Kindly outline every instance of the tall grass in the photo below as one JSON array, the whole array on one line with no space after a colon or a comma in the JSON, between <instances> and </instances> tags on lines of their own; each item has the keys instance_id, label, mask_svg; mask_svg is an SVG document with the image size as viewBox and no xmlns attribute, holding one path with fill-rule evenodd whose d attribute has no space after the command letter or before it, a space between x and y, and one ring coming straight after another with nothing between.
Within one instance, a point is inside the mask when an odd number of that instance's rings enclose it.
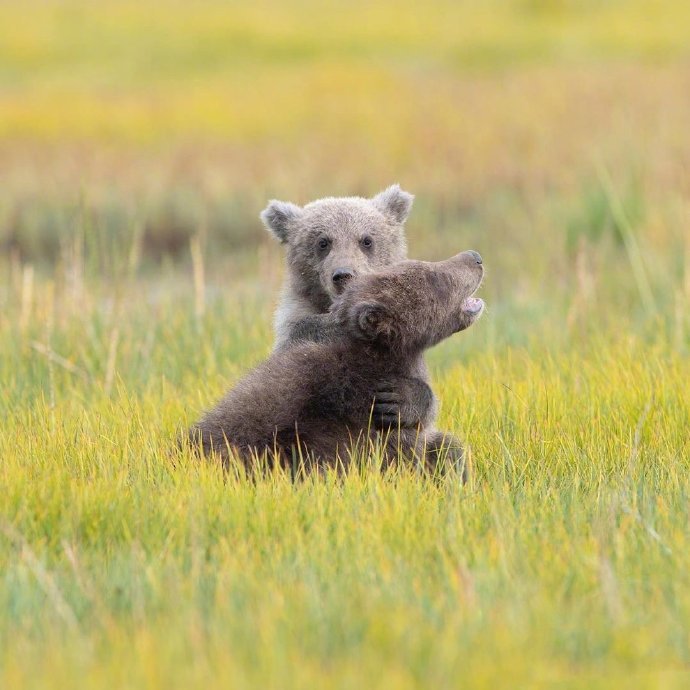
<instances>
[{"instance_id":1,"label":"tall grass","mask_svg":"<svg viewBox=\"0 0 690 690\"><path fill-rule=\"evenodd\" d=\"M689 483L690 444L690 253L687 172L690 160L686 3L625 2L357 3L353 4L32 2L0 5L0 688L433 687L686 688L690 680ZM271 316L283 272L281 253L256 218L269 196L303 203L323 194L372 194L396 179L418 196L408 226L411 256L437 259L471 247L485 256L487 314L472 328L429 353L434 388L442 402L439 424L465 438L472 451L468 486L424 480L409 469L316 475L295 483L279 473L253 482L172 450L178 432L271 349Z\"/></svg>"},{"instance_id":2,"label":"tall grass","mask_svg":"<svg viewBox=\"0 0 690 690\"><path fill-rule=\"evenodd\" d=\"M580 687L684 687L688 657L688 460L690 456L687 333L680 353L663 327L647 337L621 318L622 330L575 336L570 340L532 339L526 348L492 340L491 330L531 328L514 315L510 298L469 331L433 353L434 385L443 403L440 425L462 435L472 445L470 485L428 482L406 469L382 477L376 471L309 478L296 484L279 474L257 482L222 475L217 466L172 454L176 434L269 348L271 303L264 286L246 282L206 301L200 314L191 276L157 289L131 277L112 293L87 275L82 292L68 298L59 283L40 281L23 300L11 288L0 340L3 427L0 433L0 567L0 686L5 687L287 687L363 685L377 687L509 687L559 683ZM557 324L536 320L542 335L556 334Z\"/></svg>"}]
</instances>

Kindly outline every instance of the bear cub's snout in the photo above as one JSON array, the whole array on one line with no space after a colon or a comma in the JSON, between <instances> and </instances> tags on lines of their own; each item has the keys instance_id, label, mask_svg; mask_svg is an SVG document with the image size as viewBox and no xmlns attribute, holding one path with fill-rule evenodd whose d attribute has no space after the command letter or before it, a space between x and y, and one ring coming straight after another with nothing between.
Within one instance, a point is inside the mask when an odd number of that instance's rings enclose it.
<instances>
[{"instance_id":1,"label":"bear cub's snout","mask_svg":"<svg viewBox=\"0 0 690 690\"><path fill-rule=\"evenodd\" d=\"M337 293L341 293L351 279L355 277L355 273L353 269L349 268L337 268L332 275L332 281Z\"/></svg>"}]
</instances>

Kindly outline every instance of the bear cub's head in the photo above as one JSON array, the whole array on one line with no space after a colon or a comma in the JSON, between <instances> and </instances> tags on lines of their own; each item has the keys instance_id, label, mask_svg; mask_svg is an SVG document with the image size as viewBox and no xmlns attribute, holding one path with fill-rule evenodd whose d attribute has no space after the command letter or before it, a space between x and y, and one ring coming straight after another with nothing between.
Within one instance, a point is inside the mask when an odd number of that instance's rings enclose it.
<instances>
[{"instance_id":1,"label":"bear cub's head","mask_svg":"<svg viewBox=\"0 0 690 690\"><path fill-rule=\"evenodd\" d=\"M347 283L357 276L374 272L381 268L403 260L406 256L404 223L410 211L414 196L393 185L370 199L357 197L337 198L325 198L310 203L303 207L287 202L272 200L261 214L261 218L266 227L287 247L288 265L291 275L290 286L302 297L308 299L318 311L326 311L336 297L342 293Z\"/></svg>"},{"instance_id":2,"label":"bear cub's head","mask_svg":"<svg viewBox=\"0 0 690 690\"><path fill-rule=\"evenodd\" d=\"M405 261L374 274L358 278L334 304L333 309L345 332L354 338L403 356L417 354L455 333L469 328L483 312L485 302L474 295L482 281L484 270L481 256L472 249L441 262Z\"/></svg>"}]
</instances>

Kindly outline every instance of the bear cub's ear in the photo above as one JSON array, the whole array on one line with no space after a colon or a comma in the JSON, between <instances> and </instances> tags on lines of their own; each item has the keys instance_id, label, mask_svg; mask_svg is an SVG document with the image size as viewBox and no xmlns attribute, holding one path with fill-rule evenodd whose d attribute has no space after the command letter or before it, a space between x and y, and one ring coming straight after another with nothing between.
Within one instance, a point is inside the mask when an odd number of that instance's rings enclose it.
<instances>
[{"instance_id":1,"label":"bear cub's ear","mask_svg":"<svg viewBox=\"0 0 690 690\"><path fill-rule=\"evenodd\" d=\"M404 223L408 216L414 199L413 195L401 189L397 183L389 187L372 198L374 205L382 212L397 223L400 224Z\"/></svg>"},{"instance_id":2,"label":"bear cub's ear","mask_svg":"<svg viewBox=\"0 0 690 690\"><path fill-rule=\"evenodd\" d=\"M282 244L287 242L290 227L293 222L300 217L302 213L302 209L298 206L289 202L285 202L276 200L271 200L266 208L261 212L260 217L266 228L274 234Z\"/></svg>"},{"instance_id":3,"label":"bear cub's ear","mask_svg":"<svg viewBox=\"0 0 690 690\"><path fill-rule=\"evenodd\" d=\"M384 305L376 301L366 301L355 305L353 310L351 323L358 336L369 341L377 341L387 342L393 337L394 333L393 319Z\"/></svg>"}]
</instances>

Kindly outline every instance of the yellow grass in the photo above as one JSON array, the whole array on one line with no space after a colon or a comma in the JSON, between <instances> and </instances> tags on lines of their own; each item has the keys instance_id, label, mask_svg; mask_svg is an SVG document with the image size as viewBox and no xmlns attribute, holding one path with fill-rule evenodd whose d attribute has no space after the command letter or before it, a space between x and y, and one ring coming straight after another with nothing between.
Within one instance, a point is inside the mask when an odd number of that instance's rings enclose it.
<instances>
[{"instance_id":1,"label":"yellow grass","mask_svg":"<svg viewBox=\"0 0 690 690\"><path fill-rule=\"evenodd\" d=\"M65 2L0 3L0 688L9 688L488 688L686 688L689 672L690 272L689 4L682 2L481 2L381 3ZM177 433L271 349L271 314L283 274L281 253L256 218L270 196L303 203L323 194L372 194L395 180L418 195L408 226L411 255L431 259L472 247L485 256L487 313L478 324L429 353L434 387L442 403L439 425L464 437L472 448L470 485L429 482L407 469L382 477L373 466L342 478L331 474L294 483L280 474L255 482L222 476L217 467L171 453Z\"/></svg>"}]
</instances>

